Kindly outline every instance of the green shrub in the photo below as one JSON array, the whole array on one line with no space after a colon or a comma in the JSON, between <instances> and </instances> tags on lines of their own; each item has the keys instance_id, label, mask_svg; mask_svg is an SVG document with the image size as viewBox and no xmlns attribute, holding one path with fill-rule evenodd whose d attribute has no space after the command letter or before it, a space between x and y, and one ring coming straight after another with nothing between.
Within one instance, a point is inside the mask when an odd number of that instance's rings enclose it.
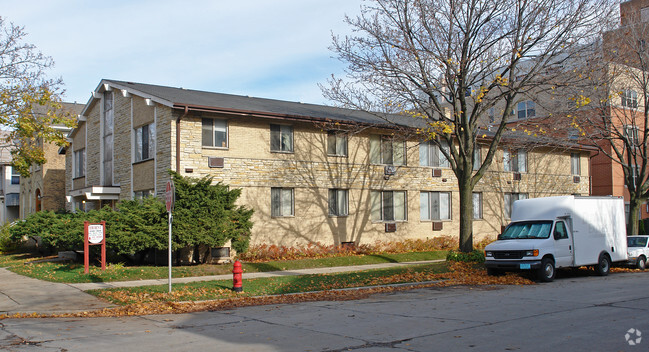
<instances>
[{"instance_id":1,"label":"green shrub","mask_svg":"<svg viewBox=\"0 0 649 352\"><path fill-rule=\"evenodd\" d=\"M450 251L448 252L446 260L449 261L470 262L474 262L481 263L485 261L484 252L476 249L471 252L467 253L454 251Z\"/></svg>"},{"instance_id":2,"label":"green shrub","mask_svg":"<svg viewBox=\"0 0 649 352\"><path fill-rule=\"evenodd\" d=\"M207 176L199 179L181 176L174 172L170 172L174 181L176 192L175 208L173 214L173 245L175 249L198 245L207 245L211 247L219 247L224 245L228 240L232 240L232 248L241 253L247 251L252 224L250 220L254 210L234 205L240 195L241 189L230 190L228 186L221 183L212 184L212 177Z\"/></svg>"},{"instance_id":3,"label":"green shrub","mask_svg":"<svg viewBox=\"0 0 649 352\"><path fill-rule=\"evenodd\" d=\"M156 198L150 197L143 200L123 200L118 203L115 210L108 207L87 212L67 213L58 213L47 211L33 213L24 220L17 222L7 230L8 234L0 238L0 246L11 243L18 243L27 239L35 239L39 245L41 252L48 253L65 250L82 250L84 245L84 220L95 224L106 220L106 244L108 252L119 256L132 255L153 249L162 250L168 248L168 217L164 203ZM186 178L173 173L174 181L176 185L176 202L174 211L172 247L176 249L199 245L221 247L230 239L233 247L240 254L247 250L252 226L251 217L254 211L234 205L240 194L240 189L230 190L227 186L220 183L212 185L212 178L207 177L200 179ZM96 252L95 246L91 249Z\"/></svg>"},{"instance_id":4,"label":"green shrub","mask_svg":"<svg viewBox=\"0 0 649 352\"><path fill-rule=\"evenodd\" d=\"M11 252L17 249L21 241L17 241L13 240L9 231L9 227L13 224L9 223L4 223L0 228L0 252Z\"/></svg>"}]
</instances>

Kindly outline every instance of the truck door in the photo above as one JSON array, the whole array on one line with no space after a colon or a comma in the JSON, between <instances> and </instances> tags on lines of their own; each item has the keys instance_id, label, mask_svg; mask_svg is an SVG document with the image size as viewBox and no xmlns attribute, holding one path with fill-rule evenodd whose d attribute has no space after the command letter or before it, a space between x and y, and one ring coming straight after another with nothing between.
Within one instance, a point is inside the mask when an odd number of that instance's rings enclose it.
<instances>
[{"instance_id":1,"label":"truck door","mask_svg":"<svg viewBox=\"0 0 649 352\"><path fill-rule=\"evenodd\" d=\"M555 266L558 267L567 267L572 266L573 260L573 243L566 225L563 220L556 220L553 232L555 253L556 256L555 261L556 261Z\"/></svg>"}]
</instances>

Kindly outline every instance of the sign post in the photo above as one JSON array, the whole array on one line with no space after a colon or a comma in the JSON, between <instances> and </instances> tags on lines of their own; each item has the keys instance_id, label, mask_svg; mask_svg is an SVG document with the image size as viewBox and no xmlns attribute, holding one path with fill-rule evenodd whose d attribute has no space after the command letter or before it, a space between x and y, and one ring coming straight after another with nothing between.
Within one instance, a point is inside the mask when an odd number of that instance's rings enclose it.
<instances>
[{"instance_id":1,"label":"sign post","mask_svg":"<svg viewBox=\"0 0 649 352\"><path fill-rule=\"evenodd\" d=\"M87 274L89 273L89 259L90 245L101 245L101 269L105 271L106 263L106 254L105 231L105 221L96 224L92 224L87 221L84 221L84 273Z\"/></svg>"},{"instance_id":2,"label":"sign post","mask_svg":"<svg viewBox=\"0 0 649 352\"><path fill-rule=\"evenodd\" d=\"M175 189L174 185L173 180L167 182L165 195L166 203L166 207L168 214L168 290L170 294L172 291L172 213L175 201Z\"/></svg>"}]
</instances>

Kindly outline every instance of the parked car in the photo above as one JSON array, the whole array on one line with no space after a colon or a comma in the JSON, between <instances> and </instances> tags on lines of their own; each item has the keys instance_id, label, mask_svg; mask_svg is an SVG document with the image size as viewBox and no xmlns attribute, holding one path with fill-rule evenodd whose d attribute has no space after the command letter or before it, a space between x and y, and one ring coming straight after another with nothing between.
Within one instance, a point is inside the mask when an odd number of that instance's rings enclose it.
<instances>
[{"instance_id":1,"label":"parked car","mask_svg":"<svg viewBox=\"0 0 649 352\"><path fill-rule=\"evenodd\" d=\"M647 259L649 256L649 236L628 236L627 239L628 265L642 270L646 268L647 263Z\"/></svg>"}]
</instances>

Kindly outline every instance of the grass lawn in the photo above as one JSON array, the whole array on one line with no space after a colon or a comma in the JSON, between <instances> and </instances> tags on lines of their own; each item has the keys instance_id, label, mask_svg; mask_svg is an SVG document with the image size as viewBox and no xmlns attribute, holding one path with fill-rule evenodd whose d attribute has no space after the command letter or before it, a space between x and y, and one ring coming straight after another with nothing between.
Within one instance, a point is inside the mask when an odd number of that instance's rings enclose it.
<instances>
[{"instance_id":1,"label":"grass lawn","mask_svg":"<svg viewBox=\"0 0 649 352\"><path fill-rule=\"evenodd\" d=\"M30 263L30 259L35 259L28 254L6 254L0 256L0 267L6 267L16 273L46 281L72 283L123 281L166 278L168 274L168 268L164 266L127 266L120 264L108 265L106 270L102 271L99 267L92 267L88 275L83 273L84 269L83 264L75 263L50 262ZM446 257L446 251L429 251L392 254L384 254L305 259L256 263L243 263L244 273L302 269L311 268L358 265L397 262L403 262L442 259ZM206 265L200 265L173 267L172 277L184 277L231 274L232 265Z\"/></svg>"},{"instance_id":2,"label":"grass lawn","mask_svg":"<svg viewBox=\"0 0 649 352\"><path fill-rule=\"evenodd\" d=\"M120 305L138 303L174 301L193 301L262 296L358 287L409 282L420 282L439 279L439 275L448 272L448 265L444 262L439 263L424 264L393 268L368 270L364 271L328 274L292 276L284 276L246 280L244 276L243 284L244 292L238 294L231 291L232 285L231 280L197 282L185 284L174 284L171 296L167 291L169 286L165 285L95 290L87 292Z\"/></svg>"}]
</instances>

